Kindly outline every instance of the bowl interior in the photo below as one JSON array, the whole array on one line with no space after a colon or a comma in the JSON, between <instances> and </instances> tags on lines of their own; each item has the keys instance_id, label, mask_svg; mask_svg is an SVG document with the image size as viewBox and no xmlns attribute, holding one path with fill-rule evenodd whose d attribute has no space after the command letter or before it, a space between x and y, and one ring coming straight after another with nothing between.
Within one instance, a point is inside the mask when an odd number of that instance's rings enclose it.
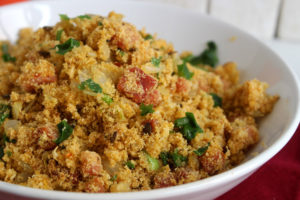
<instances>
[{"instance_id":1,"label":"bowl interior","mask_svg":"<svg viewBox=\"0 0 300 200\"><path fill-rule=\"evenodd\" d=\"M252 37L228 25L206 16L186 11L182 9L174 7L134 1L107 1L103 0L95 1L90 0L80 1L64 1L34 2L23 4L4 7L0 8L0 39L16 40L18 30L23 27L31 27L35 28L47 25L55 24L59 19L59 14L67 14L71 17L87 13L104 15L105 16L112 10L119 12L125 15L125 20L135 25L140 29L146 27L147 32L152 33L157 33L158 37L173 43L176 50L180 52L184 50L190 50L196 53L200 53L205 47L205 43L209 40L215 41L219 48L220 64L230 61L236 62L241 73L241 80L243 81L255 78L267 82L270 86L268 92L272 94L280 94L280 99L272 113L260 121L260 128L261 142L252 149L247 156L246 161L256 159L257 165L251 165L253 169L248 169L249 172L265 162L281 149L292 135L298 123L299 115L299 90L297 85L297 81L291 70L283 63L281 59L261 43ZM261 154L265 152L264 157L259 155L254 158L250 152L257 152ZM201 181L204 185L205 180L196 182L197 187L201 187ZM247 162L238 167L246 167ZM230 40L233 36L237 39L234 41ZM274 147L270 149L273 144Z\"/></svg>"}]
</instances>

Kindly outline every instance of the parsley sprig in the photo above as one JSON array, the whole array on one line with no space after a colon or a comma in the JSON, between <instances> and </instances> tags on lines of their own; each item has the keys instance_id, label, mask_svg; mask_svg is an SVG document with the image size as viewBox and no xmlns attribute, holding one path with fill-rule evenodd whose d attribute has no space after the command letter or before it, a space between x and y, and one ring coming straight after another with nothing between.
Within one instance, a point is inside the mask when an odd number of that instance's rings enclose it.
<instances>
[{"instance_id":1,"label":"parsley sprig","mask_svg":"<svg viewBox=\"0 0 300 200\"><path fill-rule=\"evenodd\" d=\"M185 165L187 161L187 157L182 155L178 153L178 149L175 149L174 152L161 152L160 155L160 159L161 159L164 166L169 164L170 165L173 167L181 167Z\"/></svg>"},{"instance_id":2,"label":"parsley sprig","mask_svg":"<svg viewBox=\"0 0 300 200\"><path fill-rule=\"evenodd\" d=\"M201 156L205 153L210 145L210 144L209 142L206 146L202 147L201 147L198 149L194 151L193 151L196 155Z\"/></svg>"},{"instance_id":3,"label":"parsley sprig","mask_svg":"<svg viewBox=\"0 0 300 200\"><path fill-rule=\"evenodd\" d=\"M0 104L0 125L2 125L2 124L5 120L6 118L10 117L11 113L11 107L8 105L4 104Z\"/></svg>"},{"instance_id":4,"label":"parsley sprig","mask_svg":"<svg viewBox=\"0 0 300 200\"><path fill-rule=\"evenodd\" d=\"M91 79L87 79L86 81L81 82L78 86L78 87L80 90L84 90L88 89L95 93L102 93L102 89L100 85L96 83Z\"/></svg>"},{"instance_id":5,"label":"parsley sprig","mask_svg":"<svg viewBox=\"0 0 300 200\"><path fill-rule=\"evenodd\" d=\"M159 67L162 57L161 55L159 58L154 58L156 57L151 58L151 62L155 67Z\"/></svg>"},{"instance_id":6,"label":"parsley sprig","mask_svg":"<svg viewBox=\"0 0 300 200\"><path fill-rule=\"evenodd\" d=\"M132 170L133 169L135 169L135 165L130 161L127 161L125 164L128 168Z\"/></svg>"},{"instance_id":7,"label":"parsley sprig","mask_svg":"<svg viewBox=\"0 0 300 200\"><path fill-rule=\"evenodd\" d=\"M183 77L188 80L189 80L193 77L194 73L189 71L189 69L187 67L186 62L183 61L183 63L179 65L177 65L178 75L179 76Z\"/></svg>"},{"instance_id":8,"label":"parsley sprig","mask_svg":"<svg viewBox=\"0 0 300 200\"><path fill-rule=\"evenodd\" d=\"M72 50L73 48L78 47L80 46L80 42L72 38L68 39L65 43L56 45L55 48L59 49L55 52L62 55L63 55L68 52Z\"/></svg>"},{"instance_id":9,"label":"parsley sprig","mask_svg":"<svg viewBox=\"0 0 300 200\"><path fill-rule=\"evenodd\" d=\"M190 141L191 140L195 137L197 133L203 133L203 131L199 125L198 125L196 121L193 113L187 112L185 113L187 116L182 118L176 119L174 124L175 128L179 128L180 131L186 140Z\"/></svg>"},{"instance_id":10,"label":"parsley sprig","mask_svg":"<svg viewBox=\"0 0 300 200\"><path fill-rule=\"evenodd\" d=\"M4 62L15 62L16 60L16 58L11 56L8 51L8 45L6 44L2 44L1 50L2 48L2 58Z\"/></svg>"},{"instance_id":11,"label":"parsley sprig","mask_svg":"<svg viewBox=\"0 0 300 200\"><path fill-rule=\"evenodd\" d=\"M144 38L144 40L148 40L153 39L153 36L149 34L147 34Z\"/></svg>"},{"instance_id":12,"label":"parsley sprig","mask_svg":"<svg viewBox=\"0 0 300 200\"><path fill-rule=\"evenodd\" d=\"M65 140L69 138L73 131L73 127L68 124L66 120L62 120L57 126L59 131L59 137L54 141L57 145L61 143Z\"/></svg>"},{"instance_id":13,"label":"parsley sprig","mask_svg":"<svg viewBox=\"0 0 300 200\"><path fill-rule=\"evenodd\" d=\"M153 105L152 104L146 105L142 103L140 106L141 114L141 116L144 116L148 114L149 113L153 113L154 112L153 107Z\"/></svg>"},{"instance_id":14,"label":"parsley sprig","mask_svg":"<svg viewBox=\"0 0 300 200\"><path fill-rule=\"evenodd\" d=\"M87 15L81 15L79 16L78 17L78 18L83 19L91 19L91 16Z\"/></svg>"},{"instance_id":15,"label":"parsley sprig","mask_svg":"<svg viewBox=\"0 0 300 200\"><path fill-rule=\"evenodd\" d=\"M61 39L62 32L65 30L61 29L57 31L56 36L56 40L60 41Z\"/></svg>"},{"instance_id":16,"label":"parsley sprig","mask_svg":"<svg viewBox=\"0 0 300 200\"><path fill-rule=\"evenodd\" d=\"M60 17L61 22L62 21L66 21L70 19L66 14L61 14L59 15Z\"/></svg>"},{"instance_id":17,"label":"parsley sprig","mask_svg":"<svg viewBox=\"0 0 300 200\"><path fill-rule=\"evenodd\" d=\"M214 41L210 41L208 42L207 43L207 47L200 55L196 56L191 55L185 58L186 62L189 62L191 65L196 66L200 64L205 64L210 66L215 67L219 61L217 53L217 46Z\"/></svg>"},{"instance_id":18,"label":"parsley sprig","mask_svg":"<svg viewBox=\"0 0 300 200\"><path fill-rule=\"evenodd\" d=\"M214 93L210 93L209 95L211 95L213 99L214 103L214 107L222 107L222 98L218 96L218 95Z\"/></svg>"},{"instance_id":19,"label":"parsley sprig","mask_svg":"<svg viewBox=\"0 0 300 200\"><path fill-rule=\"evenodd\" d=\"M149 165L149 169L152 171L154 171L158 169L159 169L160 165L158 160L155 158L151 157L148 153L144 152L147 159Z\"/></svg>"}]
</instances>

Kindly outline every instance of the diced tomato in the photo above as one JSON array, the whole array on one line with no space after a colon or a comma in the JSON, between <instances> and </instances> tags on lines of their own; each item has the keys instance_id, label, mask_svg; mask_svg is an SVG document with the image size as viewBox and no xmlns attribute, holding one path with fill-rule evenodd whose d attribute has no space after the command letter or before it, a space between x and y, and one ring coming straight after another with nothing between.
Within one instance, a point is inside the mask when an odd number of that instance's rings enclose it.
<instances>
[{"instance_id":1,"label":"diced tomato","mask_svg":"<svg viewBox=\"0 0 300 200\"><path fill-rule=\"evenodd\" d=\"M119 80L117 87L119 91L129 98L131 98L134 102L139 103L149 104L158 105L161 100L161 98L160 94L155 88L157 84L157 80L140 69L136 67L133 67L124 73L124 74Z\"/></svg>"},{"instance_id":2,"label":"diced tomato","mask_svg":"<svg viewBox=\"0 0 300 200\"><path fill-rule=\"evenodd\" d=\"M39 127L34 131L33 136L35 138L38 140L37 143L41 148L47 150L51 150L55 148L56 147L56 143L54 142L59 136L58 130L56 126L53 124L47 124Z\"/></svg>"},{"instance_id":3,"label":"diced tomato","mask_svg":"<svg viewBox=\"0 0 300 200\"><path fill-rule=\"evenodd\" d=\"M154 177L154 188L163 188L172 186L176 185L176 181L173 174L171 172L167 173L164 173L163 172L156 174Z\"/></svg>"},{"instance_id":4,"label":"diced tomato","mask_svg":"<svg viewBox=\"0 0 300 200\"><path fill-rule=\"evenodd\" d=\"M180 93L184 93L189 92L190 88L191 90L191 84L190 86L189 81L181 77L179 77L176 83L176 92Z\"/></svg>"},{"instance_id":5,"label":"diced tomato","mask_svg":"<svg viewBox=\"0 0 300 200\"><path fill-rule=\"evenodd\" d=\"M141 40L141 36L135 28L135 27L129 24L123 24L120 29L121 30L117 30L116 34L111 38L112 43L116 45L123 50L129 50L137 47L139 39L140 40Z\"/></svg>"},{"instance_id":6,"label":"diced tomato","mask_svg":"<svg viewBox=\"0 0 300 200\"><path fill-rule=\"evenodd\" d=\"M84 176L85 177L89 176L93 176L100 175L100 174L102 170L102 166L101 159L100 155L95 152L89 151L82 151L79 159L81 163L81 169Z\"/></svg>"},{"instance_id":7,"label":"diced tomato","mask_svg":"<svg viewBox=\"0 0 300 200\"><path fill-rule=\"evenodd\" d=\"M200 162L205 172L206 171L209 175L213 175L216 172L223 169L225 164L225 157L223 152L222 151L222 150L215 148L211 149L209 149L204 155L199 157Z\"/></svg>"},{"instance_id":8,"label":"diced tomato","mask_svg":"<svg viewBox=\"0 0 300 200\"><path fill-rule=\"evenodd\" d=\"M91 179L87 182L86 182L85 186L85 190L83 191L90 193L104 193L105 191L104 183L102 179L99 177L94 177Z\"/></svg>"},{"instance_id":9,"label":"diced tomato","mask_svg":"<svg viewBox=\"0 0 300 200\"><path fill-rule=\"evenodd\" d=\"M28 63L24 66L22 70L23 72L20 76L18 81L22 89L26 91L27 92L34 92L40 85L52 83L57 81L57 78L54 65L49 62L45 60L39 60L38 62L34 64L32 63Z\"/></svg>"}]
</instances>

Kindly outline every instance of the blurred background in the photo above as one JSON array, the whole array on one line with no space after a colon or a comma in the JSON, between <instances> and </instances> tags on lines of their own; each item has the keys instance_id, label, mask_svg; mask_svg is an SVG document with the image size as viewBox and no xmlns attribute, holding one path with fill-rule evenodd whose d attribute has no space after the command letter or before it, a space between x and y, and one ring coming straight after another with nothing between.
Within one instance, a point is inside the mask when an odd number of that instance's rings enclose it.
<instances>
[{"instance_id":1,"label":"blurred background","mask_svg":"<svg viewBox=\"0 0 300 200\"><path fill-rule=\"evenodd\" d=\"M300 78L300 0L135 0L138 1L150 1L159 2L176 5L197 12L209 15L240 28L261 40L269 46L282 57L289 66L292 66L299 76Z\"/></svg>"},{"instance_id":2,"label":"blurred background","mask_svg":"<svg viewBox=\"0 0 300 200\"><path fill-rule=\"evenodd\" d=\"M233 25L251 34L261 40L269 46L282 57L289 66L293 67L299 76L300 78L300 0L134 0L137 1L150 1L160 3L170 4L214 17ZM0 0L0 6L12 3L24 1L44 1L42 0Z\"/></svg>"}]
</instances>

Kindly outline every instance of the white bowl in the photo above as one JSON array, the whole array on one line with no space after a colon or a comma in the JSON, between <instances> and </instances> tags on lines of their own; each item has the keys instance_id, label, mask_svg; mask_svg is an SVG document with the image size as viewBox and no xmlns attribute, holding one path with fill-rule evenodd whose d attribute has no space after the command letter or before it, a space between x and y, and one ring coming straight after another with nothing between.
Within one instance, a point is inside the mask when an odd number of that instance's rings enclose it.
<instances>
[{"instance_id":1,"label":"white bowl","mask_svg":"<svg viewBox=\"0 0 300 200\"><path fill-rule=\"evenodd\" d=\"M34 198L43 199L80 200L96 200L106 199L115 200L120 199L124 200L161 199L212 199L224 193L240 183L283 148L295 131L299 122L299 84L293 72L276 54L263 44L251 36L237 29L212 18L176 7L158 4L134 1L115 0L111 1L101 0L96 1L88 0L83 0L70 1L52 1L32 2L0 7L0 39L7 38L14 41L20 28L30 26L35 28L56 23L59 19L58 14L67 14L71 17L87 13L99 14L105 16L112 10L125 14L125 20L134 24L139 28L146 27L149 33L158 33L159 38L163 38L172 43L178 51L191 50L198 54L204 47L207 40L214 40L219 46L220 64L229 61L235 61L240 69L242 81L254 78L268 82L270 86L268 92L272 94L280 94L280 99L272 113L260 122L261 142L251 151L260 153L254 157L249 153L245 161L237 167L225 172L200 181L173 187L140 192L122 193L91 194L49 191L36 189L0 182L1 199L30 199ZM229 40L233 36L237 38L234 42Z\"/></svg>"}]
</instances>

